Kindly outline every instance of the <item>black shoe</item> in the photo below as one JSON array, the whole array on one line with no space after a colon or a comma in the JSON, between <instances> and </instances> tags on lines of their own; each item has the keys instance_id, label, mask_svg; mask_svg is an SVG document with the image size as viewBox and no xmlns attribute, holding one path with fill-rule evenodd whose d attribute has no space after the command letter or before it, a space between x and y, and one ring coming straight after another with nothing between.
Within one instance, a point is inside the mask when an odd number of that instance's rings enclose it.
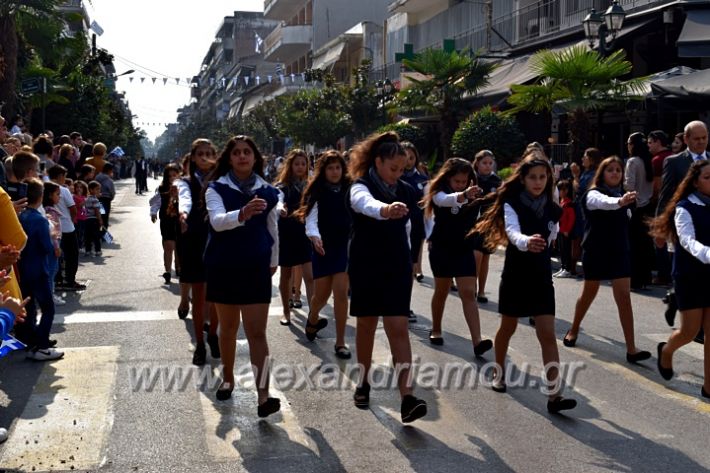
<instances>
[{"instance_id":1,"label":"black shoe","mask_svg":"<svg viewBox=\"0 0 710 473\"><path fill-rule=\"evenodd\" d=\"M85 284L81 284L75 281L71 283L67 283L61 286L61 289L68 291L80 291L85 290L87 286Z\"/></svg>"},{"instance_id":2,"label":"black shoe","mask_svg":"<svg viewBox=\"0 0 710 473\"><path fill-rule=\"evenodd\" d=\"M570 332L568 331L565 335L562 340L563 341L563 345L567 347L575 347L577 339L577 338L571 339L573 338L567 338Z\"/></svg>"},{"instance_id":3,"label":"black shoe","mask_svg":"<svg viewBox=\"0 0 710 473\"><path fill-rule=\"evenodd\" d=\"M529 317L528 320L530 326L535 327L535 318L533 317Z\"/></svg>"},{"instance_id":4,"label":"black shoe","mask_svg":"<svg viewBox=\"0 0 710 473\"><path fill-rule=\"evenodd\" d=\"M436 337L432 336L432 331L429 331L429 338L430 344L438 346L442 346L444 344L444 340L443 337Z\"/></svg>"},{"instance_id":5,"label":"black shoe","mask_svg":"<svg viewBox=\"0 0 710 473\"><path fill-rule=\"evenodd\" d=\"M702 331L695 336L694 340L695 342L700 344L704 344L704 332Z\"/></svg>"},{"instance_id":6,"label":"black shoe","mask_svg":"<svg viewBox=\"0 0 710 473\"><path fill-rule=\"evenodd\" d=\"M417 317L413 311L414 310L410 310L410 312L408 316L408 322L411 323L416 323L417 321Z\"/></svg>"},{"instance_id":7,"label":"black shoe","mask_svg":"<svg viewBox=\"0 0 710 473\"><path fill-rule=\"evenodd\" d=\"M307 319L305 333L307 340L312 341L316 339L317 333L328 325L328 320L324 318L319 318L317 324L310 324Z\"/></svg>"},{"instance_id":8,"label":"black shoe","mask_svg":"<svg viewBox=\"0 0 710 473\"><path fill-rule=\"evenodd\" d=\"M294 300L293 303L293 308L296 309L301 309L303 306L302 302L299 300Z\"/></svg>"},{"instance_id":9,"label":"black shoe","mask_svg":"<svg viewBox=\"0 0 710 473\"><path fill-rule=\"evenodd\" d=\"M489 303L488 302L488 298L485 296L477 296L477 302L483 304Z\"/></svg>"},{"instance_id":10,"label":"black shoe","mask_svg":"<svg viewBox=\"0 0 710 473\"><path fill-rule=\"evenodd\" d=\"M171 276L170 272L166 272L162 274L165 281L165 284L170 284L171 280Z\"/></svg>"},{"instance_id":11,"label":"black shoe","mask_svg":"<svg viewBox=\"0 0 710 473\"><path fill-rule=\"evenodd\" d=\"M370 384L365 383L360 387L356 388L355 392L353 396L354 403L357 408L363 409L367 409L369 406L369 402Z\"/></svg>"},{"instance_id":12,"label":"black shoe","mask_svg":"<svg viewBox=\"0 0 710 473\"><path fill-rule=\"evenodd\" d=\"M290 326L291 324L291 323L290 319L283 317L282 317L279 322L281 326Z\"/></svg>"},{"instance_id":13,"label":"black shoe","mask_svg":"<svg viewBox=\"0 0 710 473\"><path fill-rule=\"evenodd\" d=\"M214 359L220 359L221 354L220 352L218 335L207 335L207 344L209 344L211 357Z\"/></svg>"},{"instance_id":14,"label":"black shoe","mask_svg":"<svg viewBox=\"0 0 710 473\"><path fill-rule=\"evenodd\" d=\"M421 273L419 273L415 275L415 278L417 282L422 282L424 278L424 275Z\"/></svg>"},{"instance_id":15,"label":"black shoe","mask_svg":"<svg viewBox=\"0 0 710 473\"><path fill-rule=\"evenodd\" d=\"M478 345L474 346L474 352L475 356L479 357L483 355L484 353L488 351L493 347L493 343L492 341L488 339L483 339Z\"/></svg>"},{"instance_id":16,"label":"black shoe","mask_svg":"<svg viewBox=\"0 0 710 473\"><path fill-rule=\"evenodd\" d=\"M263 418L267 417L272 414L278 412L280 409L280 399L274 398L269 397L265 402L258 406L258 417Z\"/></svg>"},{"instance_id":17,"label":"black shoe","mask_svg":"<svg viewBox=\"0 0 710 473\"><path fill-rule=\"evenodd\" d=\"M206 364L206 349L204 343L198 343L196 347L193 355L192 364L198 366L202 366Z\"/></svg>"},{"instance_id":18,"label":"black shoe","mask_svg":"<svg viewBox=\"0 0 710 473\"><path fill-rule=\"evenodd\" d=\"M627 353L626 356L627 362L634 364L640 361L643 361L651 358L651 353L647 351L640 351L634 354Z\"/></svg>"},{"instance_id":19,"label":"black shoe","mask_svg":"<svg viewBox=\"0 0 710 473\"><path fill-rule=\"evenodd\" d=\"M210 329L209 323L205 322L204 324L203 322L203 332L205 333L209 333Z\"/></svg>"},{"instance_id":20,"label":"black shoe","mask_svg":"<svg viewBox=\"0 0 710 473\"><path fill-rule=\"evenodd\" d=\"M574 409L577 405L577 401L573 399L566 399L558 395L553 401L548 401L547 405L547 409L549 413L555 414L561 412L559 411Z\"/></svg>"},{"instance_id":21,"label":"black shoe","mask_svg":"<svg viewBox=\"0 0 710 473\"><path fill-rule=\"evenodd\" d=\"M710 398L710 392L709 394L706 390L705 392L704 386L701 386L701 396L706 398Z\"/></svg>"},{"instance_id":22,"label":"black shoe","mask_svg":"<svg viewBox=\"0 0 710 473\"><path fill-rule=\"evenodd\" d=\"M230 399L232 392L234 388L233 384L224 382L222 382L220 386L216 392L216 399L222 401Z\"/></svg>"},{"instance_id":23,"label":"black shoe","mask_svg":"<svg viewBox=\"0 0 710 473\"><path fill-rule=\"evenodd\" d=\"M504 382L496 383L495 381L491 383L491 388L494 392L501 393L505 393L507 390L507 386Z\"/></svg>"},{"instance_id":24,"label":"black shoe","mask_svg":"<svg viewBox=\"0 0 710 473\"><path fill-rule=\"evenodd\" d=\"M185 307L187 308L178 308L177 311L179 318L184 320L188 315L189 311L189 307Z\"/></svg>"},{"instance_id":25,"label":"black shoe","mask_svg":"<svg viewBox=\"0 0 710 473\"><path fill-rule=\"evenodd\" d=\"M340 358L341 359L350 359L351 357L351 353L347 347L345 346L335 346L335 349L334 347L336 357Z\"/></svg>"},{"instance_id":26,"label":"black shoe","mask_svg":"<svg viewBox=\"0 0 710 473\"><path fill-rule=\"evenodd\" d=\"M677 311L677 303L674 291L669 290L666 295L667 307L664 313L665 320L670 327L673 327Z\"/></svg>"},{"instance_id":27,"label":"black shoe","mask_svg":"<svg viewBox=\"0 0 710 473\"><path fill-rule=\"evenodd\" d=\"M403 423L410 423L426 415L427 411L427 405L425 401L417 398L412 395L407 395L402 398L401 409L401 418Z\"/></svg>"},{"instance_id":28,"label":"black shoe","mask_svg":"<svg viewBox=\"0 0 710 473\"><path fill-rule=\"evenodd\" d=\"M657 347L657 365L660 375L666 380L670 380L674 376L674 372L672 368L664 368L661 363L661 357L663 348L666 344L666 342L660 342Z\"/></svg>"},{"instance_id":29,"label":"black shoe","mask_svg":"<svg viewBox=\"0 0 710 473\"><path fill-rule=\"evenodd\" d=\"M58 342L57 341L56 339L49 339L47 344L48 348L52 348L56 347Z\"/></svg>"},{"instance_id":30,"label":"black shoe","mask_svg":"<svg viewBox=\"0 0 710 473\"><path fill-rule=\"evenodd\" d=\"M450 289L451 292L458 292L458 289L456 285L455 284L451 284Z\"/></svg>"}]
</instances>

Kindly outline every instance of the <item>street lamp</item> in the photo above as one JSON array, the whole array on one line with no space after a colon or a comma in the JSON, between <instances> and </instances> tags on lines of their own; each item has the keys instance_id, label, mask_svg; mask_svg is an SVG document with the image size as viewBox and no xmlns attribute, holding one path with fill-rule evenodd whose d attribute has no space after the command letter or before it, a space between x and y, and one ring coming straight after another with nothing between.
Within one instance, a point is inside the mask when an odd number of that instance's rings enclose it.
<instances>
[{"instance_id":1,"label":"street lamp","mask_svg":"<svg viewBox=\"0 0 710 473\"><path fill-rule=\"evenodd\" d=\"M394 86L389 78L385 78L385 81L377 81L376 86L376 95L378 100L382 105L384 122L387 123L387 118L386 105L394 96Z\"/></svg>"},{"instance_id":2,"label":"street lamp","mask_svg":"<svg viewBox=\"0 0 710 473\"><path fill-rule=\"evenodd\" d=\"M622 28L626 13L619 4L618 0L614 0L612 4L604 14L599 14L593 7L587 16L582 22L585 34L590 43L590 47L594 50L594 40L598 39L598 45L597 49L600 54L605 56L611 52L613 47L613 43L617 34ZM607 41L607 34L611 33L611 40Z\"/></svg>"},{"instance_id":3,"label":"street lamp","mask_svg":"<svg viewBox=\"0 0 710 473\"><path fill-rule=\"evenodd\" d=\"M135 70L131 69L119 74L114 76L114 78L115 78L131 74L135 72Z\"/></svg>"}]
</instances>

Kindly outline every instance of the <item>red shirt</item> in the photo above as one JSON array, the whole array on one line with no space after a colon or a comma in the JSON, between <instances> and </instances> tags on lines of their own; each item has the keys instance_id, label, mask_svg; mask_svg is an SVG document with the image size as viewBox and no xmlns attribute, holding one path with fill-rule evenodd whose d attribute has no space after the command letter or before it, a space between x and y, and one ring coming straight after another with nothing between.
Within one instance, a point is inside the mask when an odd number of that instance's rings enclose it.
<instances>
[{"instance_id":1,"label":"red shirt","mask_svg":"<svg viewBox=\"0 0 710 473\"><path fill-rule=\"evenodd\" d=\"M559 224L560 228L560 233L567 233L571 232L574 227L576 216L573 202L569 198L565 198L560 202L562 209L562 214L560 218Z\"/></svg>"},{"instance_id":2,"label":"red shirt","mask_svg":"<svg viewBox=\"0 0 710 473\"><path fill-rule=\"evenodd\" d=\"M673 154L671 150L664 150L652 158L652 165L653 173L654 177L662 177L663 165L664 162L667 157Z\"/></svg>"}]
</instances>

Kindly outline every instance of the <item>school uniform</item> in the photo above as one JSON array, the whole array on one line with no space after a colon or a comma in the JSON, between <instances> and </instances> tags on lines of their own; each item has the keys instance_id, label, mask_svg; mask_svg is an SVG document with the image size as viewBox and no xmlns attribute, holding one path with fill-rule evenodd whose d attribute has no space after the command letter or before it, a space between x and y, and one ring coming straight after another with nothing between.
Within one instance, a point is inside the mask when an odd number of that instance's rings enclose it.
<instances>
[{"instance_id":1,"label":"school uniform","mask_svg":"<svg viewBox=\"0 0 710 473\"><path fill-rule=\"evenodd\" d=\"M703 202L698 196L691 194L688 198L680 201L676 207L674 220L678 241L673 254L673 264L672 273L678 308L680 311L710 307L710 292L707 287L707 283L710 279L710 206Z\"/></svg>"},{"instance_id":2,"label":"school uniform","mask_svg":"<svg viewBox=\"0 0 710 473\"><path fill-rule=\"evenodd\" d=\"M253 188L246 190L240 189L228 174L210 183L205 194L206 205L209 218L209 235L204 254L207 281L206 300L213 303L244 305L255 304L268 304L271 300L271 268L277 266L279 255L279 238L277 226L278 215L280 211L279 200L279 191L257 175ZM267 207L263 212L240 223L239 216L242 208L256 196L266 201Z\"/></svg>"},{"instance_id":3,"label":"school uniform","mask_svg":"<svg viewBox=\"0 0 710 473\"><path fill-rule=\"evenodd\" d=\"M411 232L410 233L410 245L412 260L413 264L418 261L422 245L426 235L423 210L418 203L422 201L424 194L424 190L428 182L429 177L422 175L418 170L414 169L411 171L407 171L402 175L401 180L409 184L414 189L414 198L417 203L417 205L410 209Z\"/></svg>"},{"instance_id":4,"label":"school uniform","mask_svg":"<svg viewBox=\"0 0 710 473\"><path fill-rule=\"evenodd\" d=\"M352 220L347 203L349 187L341 186L334 187L324 186L316 202L306 217L306 236L311 237L317 237L322 241L325 255L321 255L314 251L312 253L313 278L317 279L347 271L348 249L352 226Z\"/></svg>"},{"instance_id":5,"label":"school uniform","mask_svg":"<svg viewBox=\"0 0 710 473\"><path fill-rule=\"evenodd\" d=\"M484 176L476 173L478 187L482 189L483 200L478 203L477 206L476 212L479 218L483 216L488 209L495 203L496 193L502 184L502 179L494 173ZM484 244L485 240L485 234L475 233L472 237L474 249L488 255L493 254L493 251L486 248Z\"/></svg>"},{"instance_id":6,"label":"school uniform","mask_svg":"<svg viewBox=\"0 0 710 473\"><path fill-rule=\"evenodd\" d=\"M465 205L469 201L458 202L458 198L462 193L448 193L440 191L433 196L434 226L429 239L431 243L429 254L430 264L434 277L444 278L459 277L476 277L476 264L473 249L473 241L466 236L475 224L478 208L470 205Z\"/></svg>"},{"instance_id":7,"label":"school uniform","mask_svg":"<svg viewBox=\"0 0 710 473\"><path fill-rule=\"evenodd\" d=\"M288 267L296 266L310 262L312 258L312 246L310 241L305 232L305 225L292 215L300 208L302 189L297 188L296 186L279 184L276 188L282 193L283 201L287 209L287 215L280 218L278 222L279 242L280 247L279 252L279 266Z\"/></svg>"},{"instance_id":8,"label":"school uniform","mask_svg":"<svg viewBox=\"0 0 710 473\"><path fill-rule=\"evenodd\" d=\"M183 233L179 228L177 232L176 250L180 264L180 283L202 283L206 280L203 256L208 234L208 224L206 220L206 211L201 199L202 189L202 180L200 175L196 173L195 178L188 177L176 180L178 190L179 212L187 212L187 231Z\"/></svg>"},{"instance_id":9,"label":"school uniform","mask_svg":"<svg viewBox=\"0 0 710 473\"><path fill-rule=\"evenodd\" d=\"M509 241L507 246L499 293L499 311L502 315L517 317L527 317L555 314L555 298L552 278L550 244L555 240L559 228L558 223L562 212L560 207L552 201L546 202L539 217L532 208L524 204L519 196L515 196L504 203L505 228ZM548 242L545 248L541 253L528 252L528 243L531 236L538 234Z\"/></svg>"},{"instance_id":10,"label":"school uniform","mask_svg":"<svg viewBox=\"0 0 710 473\"><path fill-rule=\"evenodd\" d=\"M160 230L163 241L176 241L179 224L177 213L177 205L173 204L173 199L170 192L170 185L165 189L161 185L156 191L155 195L150 199L149 203L151 207L150 212L151 216L157 216L159 219Z\"/></svg>"},{"instance_id":11,"label":"school uniform","mask_svg":"<svg viewBox=\"0 0 710 473\"><path fill-rule=\"evenodd\" d=\"M597 187L587 191L582 200L583 211L585 218L585 230L582 242L582 261L585 280L609 280L630 277L631 271L629 232L632 205L619 207L620 195L615 195L608 189L604 187Z\"/></svg>"},{"instance_id":12,"label":"school uniform","mask_svg":"<svg viewBox=\"0 0 710 473\"><path fill-rule=\"evenodd\" d=\"M349 204L352 212L353 226L348 267L351 291L350 315L355 317L362 316L409 316L412 285L412 265L408 233L409 220L408 216L398 219L385 219L380 214L382 207L397 201L405 203L409 209L416 205L413 188L399 179L393 193L384 192L368 173L353 184L350 190Z\"/></svg>"}]
</instances>

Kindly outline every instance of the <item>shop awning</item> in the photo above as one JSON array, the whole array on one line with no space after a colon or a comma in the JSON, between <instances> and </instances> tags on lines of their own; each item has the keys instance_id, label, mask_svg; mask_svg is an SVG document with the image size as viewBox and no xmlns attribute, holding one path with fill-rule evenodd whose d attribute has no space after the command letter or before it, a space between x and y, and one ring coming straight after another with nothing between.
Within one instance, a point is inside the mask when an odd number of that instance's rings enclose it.
<instances>
[{"instance_id":1,"label":"shop awning","mask_svg":"<svg viewBox=\"0 0 710 473\"><path fill-rule=\"evenodd\" d=\"M329 67L340 59L346 43L345 42L341 42L324 51L313 59L312 68L315 69L323 69Z\"/></svg>"},{"instance_id":2,"label":"shop awning","mask_svg":"<svg viewBox=\"0 0 710 473\"><path fill-rule=\"evenodd\" d=\"M710 57L710 10L690 10L686 12L687 16L682 30L677 42L679 57Z\"/></svg>"},{"instance_id":3,"label":"shop awning","mask_svg":"<svg viewBox=\"0 0 710 473\"><path fill-rule=\"evenodd\" d=\"M699 100L698 99L706 100L710 99L710 69L705 69L689 74L676 77L651 84L651 89L654 96L673 97Z\"/></svg>"}]
</instances>

